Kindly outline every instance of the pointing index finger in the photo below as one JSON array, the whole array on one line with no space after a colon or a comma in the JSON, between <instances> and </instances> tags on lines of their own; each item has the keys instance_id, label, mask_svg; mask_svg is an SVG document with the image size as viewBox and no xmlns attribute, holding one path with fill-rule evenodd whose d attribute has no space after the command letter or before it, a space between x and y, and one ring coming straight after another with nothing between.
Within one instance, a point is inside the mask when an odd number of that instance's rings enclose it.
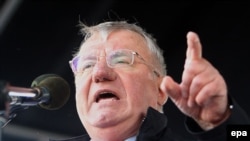
<instances>
[{"instance_id":1,"label":"pointing index finger","mask_svg":"<svg viewBox=\"0 0 250 141\"><path fill-rule=\"evenodd\" d=\"M194 60L192 59L200 59L202 56L202 48L199 37L198 36L196 33L190 31L190 32L187 33L187 44L188 48L187 46L186 59Z\"/></svg>"}]
</instances>

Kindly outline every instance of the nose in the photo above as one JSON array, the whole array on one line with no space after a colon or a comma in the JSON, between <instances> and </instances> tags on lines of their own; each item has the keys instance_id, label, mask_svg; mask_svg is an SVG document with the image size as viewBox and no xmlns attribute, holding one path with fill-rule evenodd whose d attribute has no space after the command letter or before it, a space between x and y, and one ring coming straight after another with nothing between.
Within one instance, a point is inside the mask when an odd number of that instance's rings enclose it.
<instances>
[{"instance_id":1,"label":"nose","mask_svg":"<svg viewBox=\"0 0 250 141\"><path fill-rule=\"evenodd\" d=\"M116 74L113 69L108 66L106 62L105 57L100 57L94 67L92 73L92 81L96 83L107 81L112 81L116 79Z\"/></svg>"}]
</instances>

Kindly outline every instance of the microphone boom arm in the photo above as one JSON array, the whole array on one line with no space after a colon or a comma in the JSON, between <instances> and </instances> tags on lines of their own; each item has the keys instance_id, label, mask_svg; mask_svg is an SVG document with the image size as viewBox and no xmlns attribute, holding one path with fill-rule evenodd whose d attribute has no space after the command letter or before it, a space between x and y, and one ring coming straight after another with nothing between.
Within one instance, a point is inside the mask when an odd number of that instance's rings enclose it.
<instances>
[{"instance_id":1,"label":"microphone boom arm","mask_svg":"<svg viewBox=\"0 0 250 141\"><path fill-rule=\"evenodd\" d=\"M39 103L47 103L45 102L49 101L50 97L48 90L46 88L42 87L36 88L38 87L30 88L26 88L11 86L8 87L9 92L9 96L11 99L10 105L14 105L29 106L34 106L38 104Z\"/></svg>"},{"instance_id":2,"label":"microphone boom arm","mask_svg":"<svg viewBox=\"0 0 250 141\"><path fill-rule=\"evenodd\" d=\"M62 107L68 100L70 96L70 87L68 83L64 79L59 76L55 74L44 74L34 79L31 85L31 88L25 88L13 86L9 85L9 83L0 83L0 105L4 105L5 109L0 109L0 118L2 117L6 119L6 121L2 127L2 128L8 124L15 116L16 118L16 112L29 108L29 106L37 106L44 109L49 110L56 110ZM1 98L1 96L7 98Z\"/></svg>"}]
</instances>

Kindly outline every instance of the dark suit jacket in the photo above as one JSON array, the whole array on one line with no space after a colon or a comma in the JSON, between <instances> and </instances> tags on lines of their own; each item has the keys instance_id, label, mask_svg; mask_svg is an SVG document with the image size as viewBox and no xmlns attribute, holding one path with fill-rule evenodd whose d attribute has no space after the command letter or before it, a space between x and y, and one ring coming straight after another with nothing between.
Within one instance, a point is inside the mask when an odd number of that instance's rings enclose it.
<instances>
[{"instance_id":1,"label":"dark suit jacket","mask_svg":"<svg viewBox=\"0 0 250 141\"><path fill-rule=\"evenodd\" d=\"M148 111L147 115L139 131L136 141L187 141L187 139L183 138L179 135L177 135L170 130L167 125L167 118L165 114L160 113L152 108L149 108ZM236 125L243 124L250 124L250 120L246 113L245 113L235 101L233 105L232 113L228 120L219 126L209 131L203 131L192 119L187 117L186 120L186 126L188 131L195 137L197 141L227 141L227 125L232 124ZM49 141L89 141L90 139L89 135L85 133L85 135L80 136L62 140L52 140L52 139Z\"/></svg>"}]
</instances>

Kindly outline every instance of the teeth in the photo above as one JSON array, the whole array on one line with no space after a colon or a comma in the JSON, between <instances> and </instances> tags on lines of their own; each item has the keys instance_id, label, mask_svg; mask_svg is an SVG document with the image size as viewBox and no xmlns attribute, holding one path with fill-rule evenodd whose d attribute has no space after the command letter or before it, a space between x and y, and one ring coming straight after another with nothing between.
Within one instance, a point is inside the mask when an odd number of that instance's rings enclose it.
<instances>
[{"instance_id":1,"label":"teeth","mask_svg":"<svg viewBox=\"0 0 250 141\"><path fill-rule=\"evenodd\" d=\"M99 94L105 94L110 93L113 94L110 92L102 92Z\"/></svg>"},{"instance_id":2,"label":"teeth","mask_svg":"<svg viewBox=\"0 0 250 141\"><path fill-rule=\"evenodd\" d=\"M96 98L96 102L98 102L102 99L108 99L119 100L119 99L116 95L111 92L104 91L104 92L99 93L98 97Z\"/></svg>"}]
</instances>

